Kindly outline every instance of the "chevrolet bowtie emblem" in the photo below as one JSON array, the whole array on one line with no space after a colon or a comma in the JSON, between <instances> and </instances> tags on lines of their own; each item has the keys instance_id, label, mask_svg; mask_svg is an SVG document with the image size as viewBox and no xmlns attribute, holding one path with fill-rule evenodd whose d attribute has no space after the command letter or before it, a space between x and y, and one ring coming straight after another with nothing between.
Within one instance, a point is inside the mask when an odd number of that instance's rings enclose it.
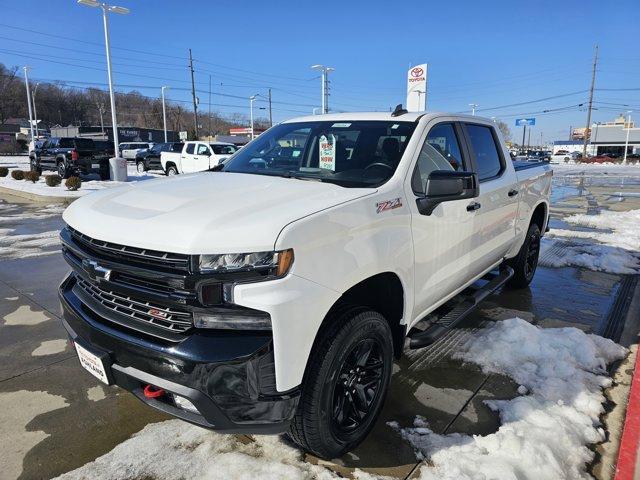
<instances>
[{"instance_id":1,"label":"chevrolet bowtie emblem","mask_svg":"<svg viewBox=\"0 0 640 480\"><path fill-rule=\"evenodd\" d=\"M92 260L84 259L82 263L83 268L90 278L96 281L104 280L109 281L111 276L112 270L105 268L101 266L96 262Z\"/></svg>"}]
</instances>

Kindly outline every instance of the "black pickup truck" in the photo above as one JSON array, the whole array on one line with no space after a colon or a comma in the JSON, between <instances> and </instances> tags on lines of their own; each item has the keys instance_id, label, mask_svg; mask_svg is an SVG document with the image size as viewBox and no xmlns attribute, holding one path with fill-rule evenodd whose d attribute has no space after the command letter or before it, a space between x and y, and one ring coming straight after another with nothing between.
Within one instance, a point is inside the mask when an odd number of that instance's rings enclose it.
<instances>
[{"instance_id":1,"label":"black pickup truck","mask_svg":"<svg viewBox=\"0 0 640 480\"><path fill-rule=\"evenodd\" d=\"M158 143L151 148L142 152L137 153L135 159L137 171L143 173L148 170L162 170L160 158L162 152L181 152L184 144L180 142Z\"/></svg>"},{"instance_id":2,"label":"black pickup truck","mask_svg":"<svg viewBox=\"0 0 640 480\"><path fill-rule=\"evenodd\" d=\"M43 170L55 170L63 179L73 175L93 173L98 173L103 181L109 178L109 154L108 149L98 149L92 139L68 137L51 137L39 148L30 153L30 168L39 172Z\"/></svg>"}]
</instances>

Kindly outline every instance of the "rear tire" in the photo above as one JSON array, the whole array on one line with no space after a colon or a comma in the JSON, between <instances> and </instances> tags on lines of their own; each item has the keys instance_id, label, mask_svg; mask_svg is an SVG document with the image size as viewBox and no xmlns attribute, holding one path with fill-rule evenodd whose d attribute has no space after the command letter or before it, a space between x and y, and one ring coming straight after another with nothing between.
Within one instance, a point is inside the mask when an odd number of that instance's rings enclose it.
<instances>
[{"instance_id":1,"label":"rear tire","mask_svg":"<svg viewBox=\"0 0 640 480\"><path fill-rule=\"evenodd\" d=\"M40 166L38 164L37 160L32 158L31 160L30 158L30 170L33 171L37 172L38 174L42 174L42 170Z\"/></svg>"},{"instance_id":2,"label":"rear tire","mask_svg":"<svg viewBox=\"0 0 640 480\"><path fill-rule=\"evenodd\" d=\"M541 235L540 230L537 224L532 223L529 227L523 244L517 256L507 261L507 263L514 271L514 276L509 280L508 285L515 288L523 288L528 286L533 279L538 263L539 256Z\"/></svg>"},{"instance_id":3,"label":"rear tire","mask_svg":"<svg viewBox=\"0 0 640 480\"><path fill-rule=\"evenodd\" d=\"M57 164L57 172L59 176L63 179L65 179L69 178L71 172L70 172L63 161L58 161Z\"/></svg>"},{"instance_id":4,"label":"rear tire","mask_svg":"<svg viewBox=\"0 0 640 480\"><path fill-rule=\"evenodd\" d=\"M393 360L392 332L386 319L377 312L363 308L351 308L336 317L329 327L322 331L310 356L297 411L291 423L288 435L301 448L323 458L337 458L362 442L374 425L384 403L391 375Z\"/></svg>"},{"instance_id":5,"label":"rear tire","mask_svg":"<svg viewBox=\"0 0 640 480\"><path fill-rule=\"evenodd\" d=\"M138 161L136 164L136 168L138 173L140 174L144 174L147 170L146 166L145 168L145 163L142 161Z\"/></svg>"},{"instance_id":6,"label":"rear tire","mask_svg":"<svg viewBox=\"0 0 640 480\"><path fill-rule=\"evenodd\" d=\"M178 175L178 173L177 168L173 165L171 165L167 167L166 175L169 176L173 176Z\"/></svg>"}]
</instances>

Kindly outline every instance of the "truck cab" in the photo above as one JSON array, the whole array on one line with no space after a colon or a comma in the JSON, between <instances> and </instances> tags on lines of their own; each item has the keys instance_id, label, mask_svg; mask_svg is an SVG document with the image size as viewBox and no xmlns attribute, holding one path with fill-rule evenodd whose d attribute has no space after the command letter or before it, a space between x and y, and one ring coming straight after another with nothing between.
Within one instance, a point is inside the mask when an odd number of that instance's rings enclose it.
<instances>
[{"instance_id":1,"label":"truck cab","mask_svg":"<svg viewBox=\"0 0 640 480\"><path fill-rule=\"evenodd\" d=\"M63 254L73 271L59 289L66 328L84 367L101 381L128 390L149 405L193 423L224 432L285 433L303 449L325 458L334 458L357 446L374 426L389 386L394 361L407 348L421 348L437 340L489 295L507 283L520 289L532 282L548 217L552 170L546 163L514 163L493 120L449 113L409 113L398 108L394 113L347 113L296 118L274 126L233 155L221 168L197 174L146 181L94 193L76 201L64 212ZM209 144L189 141L180 157L190 161ZM195 167L172 163L172 167L193 171Z\"/></svg>"},{"instance_id":2,"label":"truck cab","mask_svg":"<svg viewBox=\"0 0 640 480\"><path fill-rule=\"evenodd\" d=\"M191 173L209 170L222 162L232 155L238 150L236 146L230 143L216 142L192 141L186 141L180 153L168 152L162 152L160 159L163 169L167 175L173 175L181 173Z\"/></svg>"}]
</instances>

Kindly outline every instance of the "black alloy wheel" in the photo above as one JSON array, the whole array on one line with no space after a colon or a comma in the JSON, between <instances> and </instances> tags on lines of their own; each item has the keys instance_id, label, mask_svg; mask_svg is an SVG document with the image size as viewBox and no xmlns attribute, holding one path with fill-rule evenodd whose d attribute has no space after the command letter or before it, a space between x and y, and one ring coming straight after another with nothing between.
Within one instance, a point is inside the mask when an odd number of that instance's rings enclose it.
<instances>
[{"instance_id":1,"label":"black alloy wheel","mask_svg":"<svg viewBox=\"0 0 640 480\"><path fill-rule=\"evenodd\" d=\"M383 376L383 366L382 347L379 341L370 338L363 340L358 344L353 346L341 368L334 384L332 414L332 432L338 437L342 437L360 427L371 413L371 408L380 393Z\"/></svg>"},{"instance_id":2,"label":"black alloy wheel","mask_svg":"<svg viewBox=\"0 0 640 480\"><path fill-rule=\"evenodd\" d=\"M524 268L524 272L525 276L528 280L532 280L536 270L538 263L540 247L540 237L539 230L536 232L529 232L529 239L527 243L528 246L526 256Z\"/></svg>"},{"instance_id":3,"label":"black alloy wheel","mask_svg":"<svg viewBox=\"0 0 640 480\"><path fill-rule=\"evenodd\" d=\"M532 281L537 268L539 258L541 242L541 235L540 230L537 224L532 223L529 227L523 243L517 256L505 262L515 271L513 277L509 280L508 284L513 287L518 288L523 288L528 286Z\"/></svg>"}]
</instances>

